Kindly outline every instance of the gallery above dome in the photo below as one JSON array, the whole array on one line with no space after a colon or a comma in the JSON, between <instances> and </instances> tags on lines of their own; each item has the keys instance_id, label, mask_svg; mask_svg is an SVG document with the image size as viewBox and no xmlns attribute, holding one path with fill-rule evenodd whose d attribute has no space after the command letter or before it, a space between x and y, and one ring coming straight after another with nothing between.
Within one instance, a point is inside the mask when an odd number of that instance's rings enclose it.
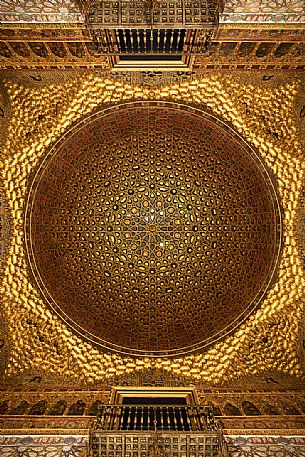
<instances>
[{"instance_id":1,"label":"gallery above dome","mask_svg":"<svg viewBox=\"0 0 305 457\"><path fill-rule=\"evenodd\" d=\"M255 152L230 128L210 114L189 107L163 102L136 102L114 107L97 113L78 124L60 139L42 160L31 182L25 214L27 254L32 275L44 297L58 314L81 335L104 347L126 353L152 355L180 354L201 348L222 337L241 323L260 302L272 280L279 257L281 240L281 217L278 199L270 173Z\"/></svg>"}]
</instances>

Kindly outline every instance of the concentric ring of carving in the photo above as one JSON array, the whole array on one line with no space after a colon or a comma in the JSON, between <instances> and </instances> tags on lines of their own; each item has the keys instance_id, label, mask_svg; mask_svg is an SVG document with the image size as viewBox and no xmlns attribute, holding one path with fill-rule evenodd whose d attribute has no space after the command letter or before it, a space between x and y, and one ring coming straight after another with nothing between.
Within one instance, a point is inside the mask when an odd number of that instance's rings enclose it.
<instances>
[{"instance_id":1,"label":"concentric ring of carving","mask_svg":"<svg viewBox=\"0 0 305 457\"><path fill-rule=\"evenodd\" d=\"M40 165L30 187L26 211L26 245L31 270L42 293L59 315L79 333L105 347L127 353L156 355L184 353L204 346L228 333L247 317L264 295L274 274L280 251L281 237L281 218L278 200L269 172L251 148L227 126L209 114L171 103L143 102L123 105L100 112L88 118L68 132L49 152Z\"/></svg>"}]
</instances>

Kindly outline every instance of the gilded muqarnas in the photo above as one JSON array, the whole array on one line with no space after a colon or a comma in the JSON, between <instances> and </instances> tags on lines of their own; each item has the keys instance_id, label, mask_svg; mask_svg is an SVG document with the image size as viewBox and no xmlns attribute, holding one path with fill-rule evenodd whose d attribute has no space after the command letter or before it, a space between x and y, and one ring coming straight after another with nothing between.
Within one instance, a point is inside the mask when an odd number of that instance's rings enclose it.
<instances>
[{"instance_id":1,"label":"gilded muqarnas","mask_svg":"<svg viewBox=\"0 0 305 457\"><path fill-rule=\"evenodd\" d=\"M303 377L299 355L299 336L303 306L304 275L302 262L299 256L295 224L303 177L298 130L291 116L294 101L299 91L299 82L294 80L266 87L259 82L247 84L233 76L209 74L201 79L149 90L90 75L68 83L33 89L15 85L8 81L6 85L9 92L13 110L6 141L4 145L3 180L13 217L13 236L2 288L2 301L11 336L11 351L6 371L6 377L23 372L33 372L61 374L85 382L105 381L110 382L113 377L151 368L160 368L184 377L187 381L220 383L238 376L276 370ZM161 99L207 106L235 127L260 153L276 176L284 215L284 245L278 280L257 312L233 334L204 353L171 359L165 358L158 359L123 357L116 354L100 351L71 333L59 319L46 307L31 284L25 262L23 243L23 208L28 176L46 150L73 122L90 113L96 107L134 99ZM35 323L34 331L29 322Z\"/></svg>"}]
</instances>

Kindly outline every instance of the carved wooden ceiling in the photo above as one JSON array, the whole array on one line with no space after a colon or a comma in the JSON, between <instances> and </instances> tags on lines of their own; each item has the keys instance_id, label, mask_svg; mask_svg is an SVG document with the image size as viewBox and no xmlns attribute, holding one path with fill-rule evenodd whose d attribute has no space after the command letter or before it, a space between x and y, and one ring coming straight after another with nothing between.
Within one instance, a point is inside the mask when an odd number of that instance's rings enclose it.
<instances>
[{"instance_id":1,"label":"carved wooden ceiling","mask_svg":"<svg viewBox=\"0 0 305 457\"><path fill-rule=\"evenodd\" d=\"M305 6L303 0L271 1L228 0L220 17L219 31L210 48L204 51L200 46L185 47L181 53L188 69L195 71L219 69L226 70L300 70L305 68L304 60L305 52ZM100 54L96 53L84 25L85 19L74 1L47 1L41 2L25 0L21 2L12 0L2 0L0 8L0 69L69 69L78 68L110 71L116 63L118 55L122 53L128 54L128 50L117 49L115 45L116 36L108 34L105 39L112 43L109 50ZM195 43L201 43L200 32L196 30ZM189 35L185 41L191 40Z\"/></svg>"}]
</instances>

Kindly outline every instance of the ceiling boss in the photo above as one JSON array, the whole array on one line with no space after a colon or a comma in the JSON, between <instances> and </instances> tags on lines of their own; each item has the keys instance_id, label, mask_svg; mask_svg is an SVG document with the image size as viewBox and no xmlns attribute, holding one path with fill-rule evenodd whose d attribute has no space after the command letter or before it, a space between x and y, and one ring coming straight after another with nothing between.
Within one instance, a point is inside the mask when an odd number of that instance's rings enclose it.
<instances>
[{"instance_id":1,"label":"ceiling boss","mask_svg":"<svg viewBox=\"0 0 305 457\"><path fill-rule=\"evenodd\" d=\"M45 156L32 179L25 214L28 259L36 284L52 308L77 332L99 345L120 352L138 355L175 355L197 350L224 336L235 328L256 308L268 289L275 273L281 246L281 213L273 178L257 154L229 127L208 113L166 102L143 102L126 104L97 113L78 124L58 141Z\"/></svg>"}]
</instances>

